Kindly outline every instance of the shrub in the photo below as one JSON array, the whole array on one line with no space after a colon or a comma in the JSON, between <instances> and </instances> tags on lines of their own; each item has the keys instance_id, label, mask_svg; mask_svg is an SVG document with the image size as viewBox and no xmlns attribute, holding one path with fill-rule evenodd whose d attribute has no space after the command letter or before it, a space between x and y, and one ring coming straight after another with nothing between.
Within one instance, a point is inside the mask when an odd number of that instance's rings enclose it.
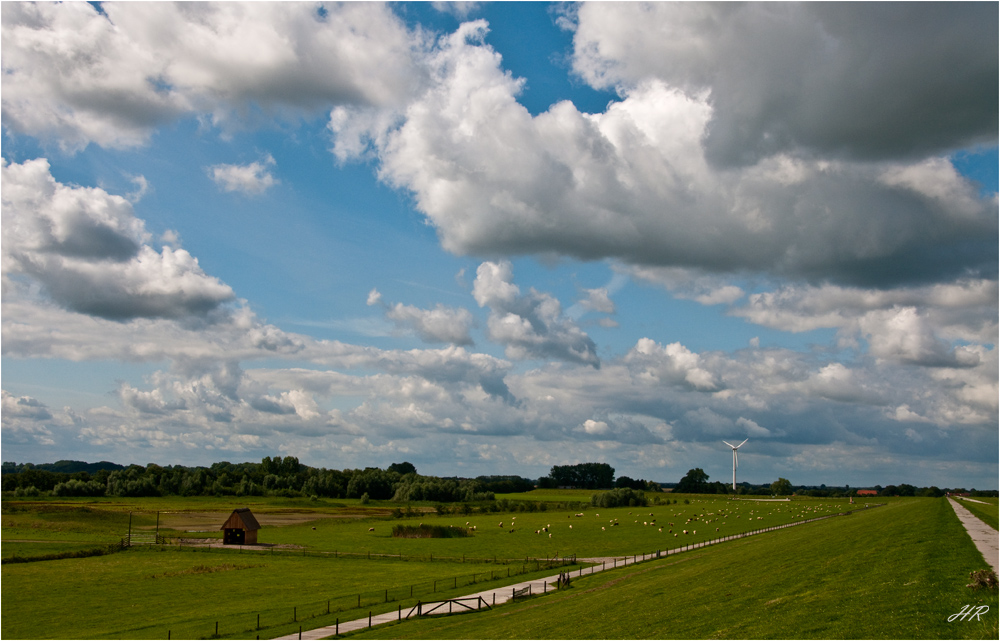
<instances>
[{"instance_id":1,"label":"shrub","mask_svg":"<svg viewBox=\"0 0 1000 641\"><path fill-rule=\"evenodd\" d=\"M966 586L976 591L984 588L993 590L997 589L998 583L998 576L992 569L982 569L970 573L970 577L971 583Z\"/></svg>"},{"instance_id":2,"label":"shrub","mask_svg":"<svg viewBox=\"0 0 1000 641\"><path fill-rule=\"evenodd\" d=\"M394 525L392 529L392 537L397 538L454 538L469 537L473 535L469 530L459 527L421 524L416 526L410 525Z\"/></svg>"},{"instance_id":3,"label":"shrub","mask_svg":"<svg viewBox=\"0 0 1000 641\"><path fill-rule=\"evenodd\" d=\"M370 503L370 499L369 494L366 492L360 496L360 502L363 506Z\"/></svg>"},{"instance_id":4,"label":"shrub","mask_svg":"<svg viewBox=\"0 0 1000 641\"><path fill-rule=\"evenodd\" d=\"M596 494L592 496L591 502L593 506L608 508L627 506L644 506L648 505L648 501L644 493L630 488L620 488L609 491Z\"/></svg>"},{"instance_id":5,"label":"shrub","mask_svg":"<svg viewBox=\"0 0 1000 641\"><path fill-rule=\"evenodd\" d=\"M64 497L86 497L103 496L105 493L105 485L96 481L85 481L73 479L66 482L57 484L52 491L55 496Z\"/></svg>"}]
</instances>

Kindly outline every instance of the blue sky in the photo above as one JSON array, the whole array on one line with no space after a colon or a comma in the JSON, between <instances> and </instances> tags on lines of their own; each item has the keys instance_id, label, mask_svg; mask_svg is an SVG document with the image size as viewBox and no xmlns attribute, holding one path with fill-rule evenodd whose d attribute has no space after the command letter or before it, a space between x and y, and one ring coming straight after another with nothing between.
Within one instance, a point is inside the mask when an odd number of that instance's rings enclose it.
<instances>
[{"instance_id":1,"label":"blue sky","mask_svg":"<svg viewBox=\"0 0 1000 641\"><path fill-rule=\"evenodd\" d=\"M997 8L988 4L927 5L419 3L326 5L299 3L40 5L4 3L3 9L3 460L43 462L66 458L191 465L293 454L310 465L347 469L410 460L423 474L543 476L554 465L601 460L625 475L674 482L695 466L724 481L732 459L722 439L751 439L742 450L740 478L764 482L997 486Z\"/></svg>"}]
</instances>

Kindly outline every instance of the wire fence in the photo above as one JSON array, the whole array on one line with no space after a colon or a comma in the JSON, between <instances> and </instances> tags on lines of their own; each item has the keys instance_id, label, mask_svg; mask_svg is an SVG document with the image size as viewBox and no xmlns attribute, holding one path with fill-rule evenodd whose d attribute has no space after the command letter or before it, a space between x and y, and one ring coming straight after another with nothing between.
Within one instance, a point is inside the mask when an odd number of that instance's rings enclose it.
<instances>
[{"instance_id":1,"label":"wire fence","mask_svg":"<svg viewBox=\"0 0 1000 641\"><path fill-rule=\"evenodd\" d=\"M505 583L516 577L576 565L576 558L530 559L518 560L465 557L465 563L489 565L490 567L439 578L336 594L325 597L318 595L295 604L252 611L175 624L170 629L157 631L152 627L131 631L138 638L153 636L160 638L217 638L223 636L237 636L248 638L261 634L272 635L298 623L308 622L306 629L332 624L336 621L363 617L373 610L383 612L392 610L391 604L396 603L400 612L428 599L446 598L467 587L499 582ZM199 554L206 553L251 556L303 556L332 559L362 558L379 559L399 559L401 555L389 555L361 553L326 553L310 551L258 550L164 546L157 549L168 552ZM462 557L418 556L406 555L404 559L457 563Z\"/></svg>"},{"instance_id":2,"label":"wire fence","mask_svg":"<svg viewBox=\"0 0 1000 641\"><path fill-rule=\"evenodd\" d=\"M405 611L428 599L445 600L455 596L455 592L469 586L495 583L506 584L509 579L529 574L571 567L567 574L578 571L577 576L620 567L742 538L871 509L885 504L872 504L849 511L804 519L781 525L753 529L672 548L616 557L596 563L578 563L577 556L542 559L526 558L521 560L460 556L381 554L366 552L327 552L269 547L161 545L132 548L133 551L156 551L195 554L206 553L251 556L300 556L331 559L410 560L487 565L491 567L440 578L324 596L318 595L295 604L175 623L165 631L162 626L151 626L128 631L133 638L183 638L187 639L231 637L250 638L292 632L295 627L310 629L372 615L373 611L390 612L394 602L401 618Z\"/></svg>"}]
</instances>

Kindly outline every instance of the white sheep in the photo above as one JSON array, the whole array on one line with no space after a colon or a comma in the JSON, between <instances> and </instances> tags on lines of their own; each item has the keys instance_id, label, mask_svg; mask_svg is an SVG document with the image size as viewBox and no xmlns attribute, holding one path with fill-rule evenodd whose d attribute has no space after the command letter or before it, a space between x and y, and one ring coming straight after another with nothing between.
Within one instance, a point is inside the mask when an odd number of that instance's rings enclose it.
<instances>
[{"instance_id":1,"label":"white sheep","mask_svg":"<svg viewBox=\"0 0 1000 641\"><path fill-rule=\"evenodd\" d=\"M376 528L372 527L367 531L372 532L374 532Z\"/></svg>"}]
</instances>

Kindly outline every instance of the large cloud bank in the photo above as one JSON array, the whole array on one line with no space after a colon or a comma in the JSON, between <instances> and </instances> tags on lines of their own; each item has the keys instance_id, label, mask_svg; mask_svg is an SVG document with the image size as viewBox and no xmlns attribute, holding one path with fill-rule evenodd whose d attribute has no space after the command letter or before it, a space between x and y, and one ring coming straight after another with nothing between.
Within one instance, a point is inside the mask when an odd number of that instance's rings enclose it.
<instances>
[{"instance_id":1,"label":"large cloud bank","mask_svg":"<svg viewBox=\"0 0 1000 641\"><path fill-rule=\"evenodd\" d=\"M506 71L483 21L472 20L437 38L407 26L387 6L374 4L220 3L3 4L4 129L78 153L89 145L117 148L148 144L158 126L194 117L228 136L271 119L326 118L336 162L369 161L382 182L409 195L447 250L480 262L465 307L383 302L375 288L368 299L399 332L436 346L410 350L382 349L290 333L262 319L183 248L154 244L136 204L104 189L58 182L45 158L3 163L3 350L5 357L148 363L161 367L142 382L121 382L111 405L80 412L24 394L3 393L3 430L8 443L73 444L105 453L123 445L174 454L202 448L241 453L310 451L307 460L340 464L411 454L494 470L531 469L603 455L646 470L682 466L719 438L752 435L774 466L820 474L913 466L958 479L969 462L995 466L997 415L997 200L957 172L948 155L972 145L997 143L997 5L596 3L570 8L560 20L573 34L572 69L580 81L619 93L602 113L584 113L565 100L534 116L517 101L524 82ZM511 256L608 260L619 274L783 333L833 329L833 344L800 351L750 344L741 350L697 352L679 342L635 336L624 353L603 355L578 318L585 312L616 313L615 291L589 288L571 314L554 294L516 282ZM210 175L223 190L260 195L276 184L268 160L246 165L212 165ZM476 351L474 311L485 315L485 337L504 359Z\"/></svg>"}]
</instances>

